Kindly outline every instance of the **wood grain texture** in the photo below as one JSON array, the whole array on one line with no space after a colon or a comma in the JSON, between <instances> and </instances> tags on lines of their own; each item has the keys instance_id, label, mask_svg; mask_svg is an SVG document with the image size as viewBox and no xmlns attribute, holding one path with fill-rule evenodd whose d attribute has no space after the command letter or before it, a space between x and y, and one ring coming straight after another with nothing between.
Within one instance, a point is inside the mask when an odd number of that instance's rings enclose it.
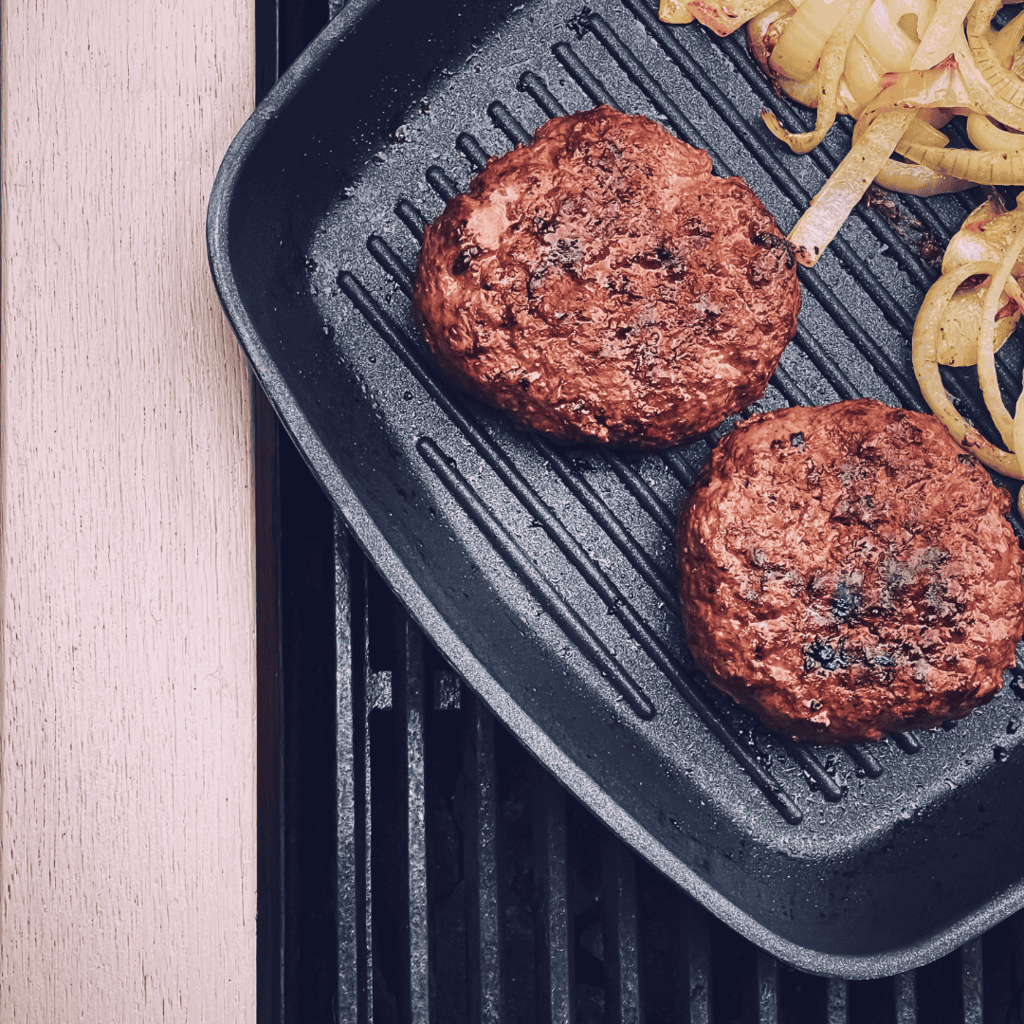
<instances>
[{"instance_id":1,"label":"wood grain texture","mask_svg":"<svg viewBox=\"0 0 1024 1024\"><path fill-rule=\"evenodd\" d=\"M206 202L220 157L253 103L253 5L251 0L137 0L7 0L0 9L0 270L0 480L3 649L0 661L0 1018L3 1022L122 1021L242 1021L255 1019L255 618L249 380L237 343L223 319L207 270L204 236Z\"/></svg>"}]
</instances>

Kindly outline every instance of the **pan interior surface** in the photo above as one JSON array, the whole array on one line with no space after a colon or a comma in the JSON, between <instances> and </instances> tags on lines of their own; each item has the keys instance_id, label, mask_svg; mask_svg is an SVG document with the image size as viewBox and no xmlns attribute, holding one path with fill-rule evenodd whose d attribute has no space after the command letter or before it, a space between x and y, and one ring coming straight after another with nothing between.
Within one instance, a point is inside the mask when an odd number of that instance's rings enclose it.
<instances>
[{"instance_id":1,"label":"pan interior surface","mask_svg":"<svg viewBox=\"0 0 1024 1024\"><path fill-rule=\"evenodd\" d=\"M264 389L353 533L439 648L528 748L615 831L739 932L801 969L853 978L889 975L937 958L1024 905L1018 846L1024 811L1023 690L1015 679L988 705L954 726L870 744L831 749L787 742L724 699L696 672L681 637L674 582L673 530L676 511L724 427L693 445L654 455L566 448L518 431L500 414L455 391L435 370L413 323L409 292L424 227L489 159L526 140L547 118L604 103L648 116L713 157L716 174L743 176L787 232L849 145L849 125L839 126L813 156L795 158L766 133L758 112L771 106L788 126L808 125L810 116L776 100L736 37L721 40L697 26L663 26L646 0L603 0L585 7L548 3L354 2L314 42L250 119L225 157L210 204L211 265L222 300ZM978 199L972 194L900 202L901 223L860 208L815 270L803 274L804 302L798 333L755 411L862 396L923 410L910 363L909 338L915 311L936 273L921 257L915 233L946 240ZM1012 343L1001 350L1005 373L1021 377Z\"/></svg>"}]
</instances>

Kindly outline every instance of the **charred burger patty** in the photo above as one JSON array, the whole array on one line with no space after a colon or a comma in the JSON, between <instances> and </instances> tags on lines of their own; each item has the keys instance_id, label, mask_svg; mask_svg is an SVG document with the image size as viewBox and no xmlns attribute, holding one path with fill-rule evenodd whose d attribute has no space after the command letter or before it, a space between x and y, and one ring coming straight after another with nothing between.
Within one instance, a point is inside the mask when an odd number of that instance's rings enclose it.
<instances>
[{"instance_id":1,"label":"charred burger patty","mask_svg":"<svg viewBox=\"0 0 1024 1024\"><path fill-rule=\"evenodd\" d=\"M687 145L647 118L627 115L605 106L546 122L531 143L493 160L426 230L415 282L414 308L428 344L444 371L466 390L508 412L521 424L567 442L603 442L637 448L663 448L700 435L761 396L783 350L795 331L801 296L792 257L771 216L742 179L713 177L709 155Z\"/></svg>"},{"instance_id":2,"label":"charred burger patty","mask_svg":"<svg viewBox=\"0 0 1024 1024\"><path fill-rule=\"evenodd\" d=\"M817 409L796 408L756 417L738 426L715 450L680 514L678 545L680 593L686 638L695 659L716 685L776 729L797 738L833 743L879 738L885 733L935 725L965 715L997 693L1024 628L1022 553L1006 517L1009 493L995 486L979 462L959 449L935 418L860 399Z\"/></svg>"}]
</instances>

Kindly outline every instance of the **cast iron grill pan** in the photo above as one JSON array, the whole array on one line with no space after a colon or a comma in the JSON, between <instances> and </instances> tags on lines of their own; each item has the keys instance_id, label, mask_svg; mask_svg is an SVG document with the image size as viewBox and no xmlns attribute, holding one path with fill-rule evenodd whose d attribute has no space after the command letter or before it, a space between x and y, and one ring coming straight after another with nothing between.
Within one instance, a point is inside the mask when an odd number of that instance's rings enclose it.
<instances>
[{"instance_id":1,"label":"cast iron grill pan","mask_svg":"<svg viewBox=\"0 0 1024 1024\"><path fill-rule=\"evenodd\" d=\"M763 130L758 111L768 105L793 127L803 115L777 102L735 38L720 40L696 26L664 27L644 0L612 0L589 7L537 3L473 5L446 0L426 6L397 1L352 3L330 24L253 114L225 157L210 204L210 259L221 298L265 391L352 532L432 639L495 712L547 767L625 840L733 928L802 969L852 978L894 974L949 952L1024 904L1018 849L1024 805L1021 690L1014 681L990 704L954 727L835 750L787 742L720 697L696 671L681 640L673 575L672 529L675 512L723 428L692 446L646 456L563 447L515 430L503 416L452 390L434 369L412 322L409 293L423 227L491 156L525 141L547 117L604 103L649 116L712 155L716 174L742 174L787 231L849 144L841 129L808 158L790 156ZM914 233L949 238L977 196L901 202L898 222L859 210L815 270L803 274L804 304L798 331L764 397L751 411L862 396L923 409L908 357L913 316L935 272L919 256ZM985 422L968 388L953 380L950 391L970 415ZM1010 345L1003 349L1001 377L1021 379Z\"/></svg>"}]
</instances>

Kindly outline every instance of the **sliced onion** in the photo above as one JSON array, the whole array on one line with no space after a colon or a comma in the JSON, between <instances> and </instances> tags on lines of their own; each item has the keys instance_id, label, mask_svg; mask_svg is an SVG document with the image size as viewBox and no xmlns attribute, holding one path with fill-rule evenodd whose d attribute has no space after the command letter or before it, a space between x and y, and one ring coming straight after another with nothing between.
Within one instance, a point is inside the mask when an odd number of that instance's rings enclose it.
<instances>
[{"instance_id":1,"label":"sliced onion","mask_svg":"<svg viewBox=\"0 0 1024 1024\"><path fill-rule=\"evenodd\" d=\"M874 58L888 71L908 71L920 40L913 37L898 24L901 14L893 9L893 5L883 0L875 0L858 30L857 36Z\"/></svg>"},{"instance_id":2,"label":"sliced onion","mask_svg":"<svg viewBox=\"0 0 1024 1024\"><path fill-rule=\"evenodd\" d=\"M965 80L977 103L982 106L987 114L1008 127L1024 130L1024 80L1002 65L994 44L990 26L992 18L1002 5L1002 0L977 0L969 13L966 23L966 38L975 69L987 88L988 94L984 95L977 79L968 73L972 70L965 65Z\"/></svg>"},{"instance_id":3,"label":"sliced onion","mask_svg":"<svg viewBox=\"0 0 1024 1024\"><path fill-rule=\"evenodd\" d=\"M996 33L990 23L1002 0L871 0L852 39L848 40L838 82L826 55L847 23L840 20L833 31L821 12L834 10L835 0L785 0L796 12L782 28L783 14L766 21L765 47L772 55L765 61L779 90L818 111L814 132L789 134L770 113L764 117L770 130L797 152L805 152L820 142L837 112L851 112L858 117L852 149L789 235L800 261L812 266L873 177L881 186L902 192L929 195L963 190L971 183L1024 186L1024 81L1008 69L1018 54L1024 55L1024 13ZM939 128L957 112L969 117L968 133L978 150L950 148ZM778 39L772 53L766 41L771 33ZM879 74L884 66L901 70Z\"/></svg>"},{"instance_id":4,"label":"sliced onion","mask_svg":"<svg viewBox=\"0 0 1024 1024\"><path fill-rule=\"evenodd\" d=\"M916 30L914 34L918 40L922 37L936 10L936 0L887 0L887 5L897 23L903 27L903 23L908 19L916 20Z\"/></svg>"},{"instance_id":5,"label":"sliced onion","mask_svg":"<svg viewBox=\"0 0 1024 1024\"><path fill-rule=\"evenodd\" d=\"M888 74L883 78L882 89L876 99L863 112L855 130L856 139L881 111L897 109L956 109L979 113L962 72L964 57L950 56L934 67L925 70ZM948 137L937 132L932 133L930 143L928 129L920 125L898 142L894 150L900 155L949 177L983 184L1012 185L1024 184L1024 153L1006 150L981 152L973 150L947 148Z\"/></svg>"},{"instance_id":6,"label":"sliced onion","mask_svg":"<svg viewBox=\"0 0 1024 1024\"><path fill-rule=\"evenodd\" d=\"M1015 450L1020 466L1024 471L1024 390L1023 390L1017 401L1014 419L1014 428ZM1024 517L1024 486L1018 491L1018 511Z\"/></svg>"},{"instance_id":7,"label":"sliced onion","mask_svg":"<svg viewBox=\"0 0 1024 1024\"><path fill-rule=\"evenodd\" d=\"M788 78L797 81L802 81L810 77L817 66L827 41L845 16L850 6L849 0L804 0L783 31L770 59L771 66Z\"/></svg>"},{"instance_id":8,"label":"sliced onion","mask_svg":"<svg viewBox=\"0 0 1024 1024\"><path fill-rule=\"evenodd\" d=\"M1006 251L990 281L982 314L978 339L978 372L980 385L990 414L1005 444L1013 451L1015 444L1013 430L1013 420L1006 408L1000 393L995 368L993 338L995 317L1000 307L1002 294L1010 279L1012 271L1024 248L1024 223L1020 223L1008 245Z\"/></svg>"},{"instance_id":9,"label":"sliced onion","mask_svg":"<svg viewBox=\"0 0 1024 1024\"><path fill-rule=\"evenodd\" d=\"M903 194L910 194L923 197L960 192L975 187L975 183L951 176L925 166L889 159L876 174L875 183L883 188Z\"/></svg>"},{"instance_id":10,"label":"sliced onion","mask_svg":"<svg viewBox=\"0 0 1024 1024\"><path fill-rule=\"evenodd\" d=\"M988 288L984 285L977 288L957 290L949 299L940 325L936 348L936 358L940 364L952 367L966 367L978 365L978 333ZM1015 309L1010 315L997 319L994 325L993 350L998 351L1013 332L1020 317L1020 309Z\"/></svg>"},{"instance_id":11,"label":"sliced onion","mask_svg":"<svg viewBox=\"0 0 1024 1024\"><path fill-rule=\"evenodd\" d=\"M688 14L720 36L726 36L737 30L770 5L770 0L715 0L690 0L685 5Z\"/></svg>"},{"instance_id":12,"label":"sliced onion","mask_svg":"<svg viewBox=\"0 0 1024 1024\"><path fill-rule=\"evenodd\" d=\"M915 111L919 116L926 110L947 110L961 108L971 108L972 99L961 74L960 61L955 55L951 55L930 68L883 75L880 89L874 100L866 107L856 129L858 135L879 111L896 107Z\"/></svg>"},{"instance_id":13,"label":"sliced onion","mask_svg":"<svg viewBox=\"0 0 1024 1024\"><path fill-rule=\"evenodd\" d=\"M1013 453L1004 451L989 442L956 411L942 382L936 357L938 330L949 299L966 279L978 273L987 273L996 269L996 265L989 263L971 263L939 278L926 295L914 327L912 349L914 369L923 395L929 406L959 444L976 455L986 466L1000 473L1018 479L1024 479L1024 472L1018 459Z\"/></svg>"},{"instance_id":14,"label":"sliced onion","mask_svg":"<svg viewBox=\"0 0 1024 1024\"><path fill-rule=\"evenodd\" d=\"M819 90L815 76L802 82L796 82L780 77L776 83L779 89L790 98L804 106L813 109L818 108Z\"/></svg>"},{"instance_id":15,"label":"sliced onion","mask_svg":"<svg viewBox=\"0 0 1024 1024\"><path fill-rule=\"evenodd\" d=\"M968 115L966 128L968 136L972 144L978 149L995 151L1006 150L1024 149L1024 134L1003 129L994 124L986 115L973 112Z\"/></svg>"},{"instance_id":16,"label":"sliced onion","mask_svg":"<svg viewBox=\"0 0 1024 1024\"><path fill-rule=\"evenodd\" d=\"M867 130L856 140L848 153L791 231L789 241L793 244L795 258L805 266L813 266L858 202L887 162L914 115L912 111L889 109L880 112Z\"/></svg>"},{"instance_id":17,"label":"sliced onion","mask_svg":"<svg viewBox=\"0 0 1024 1024\"><path fill-rule=\"evenodd\" d=\"M861 106L855 99L850 90L844 77L840 80L838 94L838 108L840 114L846 114L856 117L859 113Z\"/></svg>"},{"instance_id":18,"label":"sliced onion","mask_svg":"<svg viewBox=\"0 0 1024 1024\"><path fill-rule=\"evenodd\" d=\"M848 49L844 78L861 110L878 94L880 82L887 69L874 58L859 38L855 38Z\"/></svg>"},{"instance_id":19,"label":"sliced onion","mask_svg":"<svg viewBox=\"0 0 1024 1024\"><path fill-rule=\"evenodd\" d=\"M913 111L890 108L880 112L853 147L798 221L789 237L794 246L796 258L805 265L813 266L876 176L886 164L914 116ZM932 68L954 50L970 5L970 0L946 0L938 5L912 61L911 70Z\"/></svg>"},{"instance_id":20,"label":"sliced onion","mask_svg":"<svg viewBox=\"0 0 1024 1024\"><path fill-rule=\"evenodd\" d=\"M1012 233L1012 223L1006 219L1007 210L997 192L969 213L946 247L941 266L941 272L945 274L969 262L998 262Z\"/></svg>"},{"instance_id":21,"label":"sliced onion","mask_svg":"<svg viewBox=\"0 0 1024 1024\"><path fill-rule=\"evenodd\" d=\"M797 153L806 153L818 145L830 129L837 115L839 102L839 86L846 60L847 51L859 24L873 0L850 0L841 21L829 37L822 53L815 78L818 95L816 124L812 131L803 133L792 133L783 128L773 113L766 112L762 115L770 131ZM818 0L805 0L805 5L794 16L794 23L810 5ZM792 27L793 21L783 34L776 54Z\"/></svg>"},{"instance_id":22,"label":"sliced onion","mask_svg":"<svg viewBox=\"0 0 1024 1024\"><path fill-rule=\"evenodd\" d=\"M774 76L769 67L769 59L778 41L779 35L795 11L795 7L787 0L779 0L758 14L747 23L746 29L749 49L752 56L765 74L774 80Z\"/></svg>"},{"instance_id":23,"label":"sliced onion","mask_svg":"<svg viewBox=\"0 0 1024 1024\"><path fill-rule=\"evenodd\" d=\"M952 110L945 108L925 108L917 111L917 120L922 120L926 122L936 129L942 129L952 120L955 115Z\"/></svg>"},{"instance_id":24,"label":"sliced onion","mask_svg":"<svg viewBox=\"0 0 1024 1024\"><path fill-rule=\"evenodd\" d=\"M1011 69L1014 63L1014 58L1024 36L1024 10L997 32L991 42L992 49L997 59L1004 68Z\"/></svg>"},{"instance_id":25,"label":"sliced onion","mask_svg":"<svg viewBox=\"0 0 1024 1024\"><path fill-rule=\"evenodd\" d=\"M999 185L1024 185L1024 153L1018 150L1008 151L983 151L959 149L951 149L900 143L895 150L903 156L945 174L980 184Z\"/></svg>"},{"instance_id":26,"label":"sliced onion","mask_svg":"<svg viewBox=\"0 0 1024 1024\"><path fill-rule=\"evenodd\" d=\"M694 21L694 16L688 11L687 0L660 0L659 11L659 19L665 23L676 24L685 24Z\"/></svg>"},{"instance_id":27,"label":"sliced onion","mask_svg":"<svg viewBox=\"0 0 1024 1024\"><path fill-rule=\"evenodd\" d=\"M909 126L901 141L933 146L937 148L945 148L949 142L949 137L920 117L916 117Z\"/></svg>"}]
</instances>

